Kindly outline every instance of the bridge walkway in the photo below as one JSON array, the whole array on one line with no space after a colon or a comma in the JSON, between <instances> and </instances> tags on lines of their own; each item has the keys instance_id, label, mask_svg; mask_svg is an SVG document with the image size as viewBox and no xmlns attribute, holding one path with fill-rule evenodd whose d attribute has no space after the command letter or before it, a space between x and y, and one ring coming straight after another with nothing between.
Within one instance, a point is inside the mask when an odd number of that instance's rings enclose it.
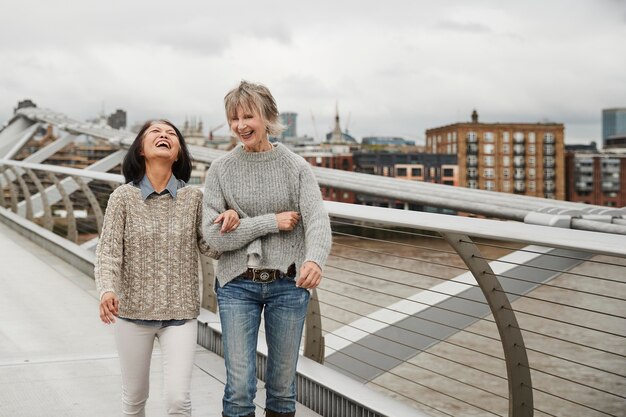
<instances>
[{"instance_id":1,"label":"bridge walkway","mask_svg":"<svg viewBox=\"0 0 626 417\"><path fill-rule=\"evenodd\" d=\"M94 280L67 263L0 223L0 416L25 417L53 416L58 417L109 417L121 414L121 392L119 363L113 337L113 328L100 323L97 312L97 297ZM192 379L193 416L221 417L221 401L225 380L225 370L222 358L198 345ZM166 416L163 398L163 376L160 350L156 342L151 365L150 396L147 405L147 415L153 417ZM259 381L259 390L257 398L257 415L263 415L264 394L263 383ZM311 417L319 415L299 404L298 415Z\"/></svg>"}]
</instances>

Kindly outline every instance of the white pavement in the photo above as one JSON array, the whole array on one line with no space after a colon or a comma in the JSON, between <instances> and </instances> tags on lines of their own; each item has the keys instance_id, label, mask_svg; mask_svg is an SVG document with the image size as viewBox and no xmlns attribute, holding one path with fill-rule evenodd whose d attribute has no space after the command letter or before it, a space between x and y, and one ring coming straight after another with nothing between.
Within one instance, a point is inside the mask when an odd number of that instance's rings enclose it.
<instances>
[{"instance_id":1,"label":"white pavement","mask_svg":"<svg viewBox=\"0 0 626 417\"><path fill-rule=\"evenodd\" d=\"M0 417L108 417L121 415L121 393L119 364L113 338L112 328L101 323L97 313L97 299L94 280L0 223ZM198 346L192 383L193 417L221 417L221 400L225 378L225 372L222 358ZM152 361L150 396L147 406L147 416L152 417L166 416L162 394L162 373L160 353L157 342ZM258 417L263 415L264 394L262 382L259 382L259 393L256 400ZM318 415L299 405L297 416L310 417Z\"/></svg>"}]
</instances>

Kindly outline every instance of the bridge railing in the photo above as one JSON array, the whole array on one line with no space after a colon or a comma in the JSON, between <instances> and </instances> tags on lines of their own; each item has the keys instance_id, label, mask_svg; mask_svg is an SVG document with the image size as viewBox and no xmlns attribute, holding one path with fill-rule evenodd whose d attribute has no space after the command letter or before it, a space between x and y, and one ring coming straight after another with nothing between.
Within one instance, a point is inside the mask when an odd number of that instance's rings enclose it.
<instances>
[{"instance_id":1,"label":"bridge railing","mask_svg":"<svg viewBox=\"0 0 626 417\"><path fill-rule=\"evenodd\" d=\"M530 225L517 222L486 220L326 202L332 220L334 245L319 289L315 293L307 324L304 356L325 364L321 367L303 358L299 368L298 400L324 416L480 415L517 416L623 416L626 408L626 330L626 238L616 235ZM109 193L124 181L119 175L13 161L0 161L0 203L3 215L31 224L30 230L65 239L63 245L81 256L85 271L89 272ZM220 354L220 336L217 316L206 313L199 342ZM211 264L205 265L204 306L211 307ZM259 365L265 359L260 345ZM359 390L364 384L372 390Z\"/></svg>"}]
</instances>

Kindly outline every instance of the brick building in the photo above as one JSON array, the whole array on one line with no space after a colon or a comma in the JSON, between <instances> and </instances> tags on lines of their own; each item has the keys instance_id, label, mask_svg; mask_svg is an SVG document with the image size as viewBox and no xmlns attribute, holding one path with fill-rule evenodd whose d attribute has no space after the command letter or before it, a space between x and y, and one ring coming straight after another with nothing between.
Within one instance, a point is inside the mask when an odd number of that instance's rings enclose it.
<instances>
[{"instance_id":1,"label":"brick building","mask_svg":"<svg viewBox=\"0 0 626 417\"><path fill-rule=\"evenodd\" d=\"M567 200L577 202L612 207L626 207L626 154L614 153L580 153L568 152L566 156L567 186Z\"/></svg>"},{"instance_id":2,"label":"brick building","mask_svg":"<svg viewBox=\"0 0 626 417\"><path fill-rule=\"evenodd\" d=\"M426 152L435 153L444 153L457 155L459 168L458 185L464 187L520 194L548 198L565 199L564 125L556 123L479 123L478 114L474 110L471 122L463 122L426 130Z\"/></svg>"}]
</instances>

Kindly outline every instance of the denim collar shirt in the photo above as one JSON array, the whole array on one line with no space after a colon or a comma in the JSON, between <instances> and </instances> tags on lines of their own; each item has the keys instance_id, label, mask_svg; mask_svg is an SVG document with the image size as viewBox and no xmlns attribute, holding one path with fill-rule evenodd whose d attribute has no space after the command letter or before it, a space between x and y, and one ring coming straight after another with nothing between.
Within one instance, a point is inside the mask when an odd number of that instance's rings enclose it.
<instances>
[{"instance_id":1,"label":"denim collar shirt","mask_svg":"<svg viewBox=\"0 0 626 417\"><path fill-rule=\"evenodd\" d=\"M157 193L154 189L146 174L138 184L134 184L140 189L142 197L144 201L153 194L158 195L162 195L168 192L174 199L176 198L177 190L185 186L186 185L184 181L178 179L172 174L165 188L161 193Z\"/></svg>"}]
</instances>

